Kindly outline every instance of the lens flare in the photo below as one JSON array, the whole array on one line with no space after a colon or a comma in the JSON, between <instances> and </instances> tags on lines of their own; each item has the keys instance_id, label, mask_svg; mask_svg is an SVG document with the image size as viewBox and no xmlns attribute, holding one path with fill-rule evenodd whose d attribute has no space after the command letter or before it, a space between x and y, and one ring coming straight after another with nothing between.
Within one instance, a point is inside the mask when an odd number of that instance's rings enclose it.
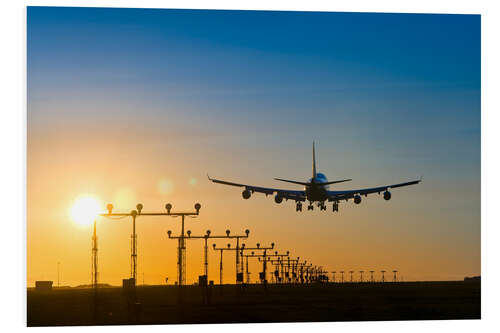
<instances>
[{"instance_id":1,"label":"lens flare","mask_svg":"<svg viewBox=\"0 0 500 333\"><path fill-rule=\"evenodd\" d=\"M75 199L69 211L70 218L76 223L80 225L87 225L92 223L101 211L101 206L99 201L95 197L89 196L81 196Z\"/></svg>"}]
</instances>

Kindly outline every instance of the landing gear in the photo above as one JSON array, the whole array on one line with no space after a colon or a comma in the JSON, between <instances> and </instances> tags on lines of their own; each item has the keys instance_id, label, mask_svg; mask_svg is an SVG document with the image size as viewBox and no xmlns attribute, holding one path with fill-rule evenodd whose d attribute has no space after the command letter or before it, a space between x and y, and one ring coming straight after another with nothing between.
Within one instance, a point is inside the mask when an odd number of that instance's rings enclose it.
<instances>
[{"instance_id":1,"label":"landing gear","mask_svg":"<svg viewBox=\"0 0 500 333\"><path fill-rule=\"evenodd\" d=\"M310 204L308 206L308 210L313 210L314 208L313 204L312 203L311 201Z\"/></svg>"},{"instance_id":2,"label":"landing gear","mask_svg":"<svg viewBox=\"0 0 500 333\"><path fill-rule=\"evenodd\" d=\"M336 202L334 202L332 206L332 211L334 212L338 212L338 203Z\"/></svg>"},{"instance_id":3,"label":"landing gear","mask_svg":"<svg viewBox=\"0 0 500 333\"><path fill-rule=\"evenodd\" d=\"M298 211L302 211L302 204L301 202L297 202L296 205L296 209L297 213Z\"/></svg>"},{"instance_id":4,"label":"landing gear","mask_svg":"<svg viewBox=\"0 0 500 333\"><path fill-rule=\"evenodd\" d=\"M319 201L318 206L320 209L321 210L325 210L326 212L326 204L325 206L324 202L320 202Z\"/></svg>"}]
</instances>

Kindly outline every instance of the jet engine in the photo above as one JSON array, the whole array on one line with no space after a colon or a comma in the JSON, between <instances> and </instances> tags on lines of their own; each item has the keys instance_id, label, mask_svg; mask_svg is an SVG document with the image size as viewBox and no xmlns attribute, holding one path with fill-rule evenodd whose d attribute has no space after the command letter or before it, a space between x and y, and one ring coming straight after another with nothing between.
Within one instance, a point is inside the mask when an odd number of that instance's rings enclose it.
<instances>
[{"instance_id":1,"label":"jet engine","mask_svg":"<svg viewBox=\"0 0 500 333\"><path fill-rule=\"evenodd\" d=\"M390 200L391 198L391 192L387 191L385 191L383 195L384 199L386 200Z\"/></svg>"},{"instance_id":2,"label":"jet engine","mask_svg":"<svg viewBox=\"0 0 500 333\"><path fill-rule=\"evenodd\" d=\"M245 189L242 193L242 197L245 199L249 199L251 196L251 192L249 190Z\"/></svg>"},{"instance_id":3,"label":"jet engine","mask_svg":"<svg viewBox=\"0 0 500 333\"><path fill-rule=\"evenodd\" d=\"M354 203L356 204L360 204L361 202L361 196L359 195L355 195L354 198Z\"/></svg>"},{"instance_id":4,"label":"jet engine","mask_svg":"<svg viewBox=\"0 0 500 333\"><path fill-rule=\"evenodd\" d=\"M281 195L277 194L275 197L275 201L278 205L279 204L283 201L283 197Z\"/></svg>"}]
</instances>

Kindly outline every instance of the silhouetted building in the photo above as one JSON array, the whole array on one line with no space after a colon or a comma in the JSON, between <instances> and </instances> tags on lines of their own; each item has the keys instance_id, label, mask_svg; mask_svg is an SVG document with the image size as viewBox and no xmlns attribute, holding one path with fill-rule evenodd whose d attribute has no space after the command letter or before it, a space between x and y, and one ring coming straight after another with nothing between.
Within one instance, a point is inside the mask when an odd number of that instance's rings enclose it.
<instances>
[{"instance_id":1,"label":"silhouetted building","mask_svg":"<svg viewBox=\"0 0 500 333\"><path fill-rule=\"evenodd\" d=\"M465 277L464 280L466 282L480 282L481 280L481 276L474 276L472 277Z\"/></svg>"},{"instance_id":2,"label":"silhouetted building","mask_svg":"<svg viewBox=\"0 0 500 333\"><path fill-rule=\"evenodd\" d=\"M35 283L35 287L36 291L51 291L52 289L53 281L36 281Z\"/></svg>"}]
</instances>

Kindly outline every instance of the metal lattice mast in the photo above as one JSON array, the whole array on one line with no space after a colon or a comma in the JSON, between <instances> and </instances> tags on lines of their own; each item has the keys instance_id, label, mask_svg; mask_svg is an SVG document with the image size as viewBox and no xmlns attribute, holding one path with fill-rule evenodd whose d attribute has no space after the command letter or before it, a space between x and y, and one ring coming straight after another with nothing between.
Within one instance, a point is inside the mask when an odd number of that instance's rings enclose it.
<instances>
[{"instance_id":1,"label":"metal lattice mast","mask_svg":"<svg viewBox=\"0 0 500 333\"><path fill-rule=\"evenodd\" d=\"M179 286L183 285L185 281L185 253L184 230L184 217L186 216L195 217L199 215L199 211L202 206L197 202L194 207L197 212L185 212L177 213L171 212L172 205L169 203L165 205L167 213L162 212L156 213L142 213L143 205L139 203L136 206L137 210L133 210L129 213L112 213L113 205L108 203L107 207L108 213L99 215L104 217L111 218L124 217L131 216L133 221L131 240L131 276L134 280L134 285L136 285L137 275L137 245L136 222L136 218L139 216L168 216L175 217L182 216L182 232L181 236L182 240L179 242L178 249L178 280Z\"/></svg>"},{"instance_id":2,"label":"metal lattice mast","mask_svg":"<svg viewBox=\"0 0 500 333\"><path fill-rule=\"evenodd\" d=\"M93 288L96 289L98 284L98 249L97 244L96 225L96 221L94 220L93 228L92 247L92 262L91 279L91 283Z\"/></svg>"}]
</instances>

